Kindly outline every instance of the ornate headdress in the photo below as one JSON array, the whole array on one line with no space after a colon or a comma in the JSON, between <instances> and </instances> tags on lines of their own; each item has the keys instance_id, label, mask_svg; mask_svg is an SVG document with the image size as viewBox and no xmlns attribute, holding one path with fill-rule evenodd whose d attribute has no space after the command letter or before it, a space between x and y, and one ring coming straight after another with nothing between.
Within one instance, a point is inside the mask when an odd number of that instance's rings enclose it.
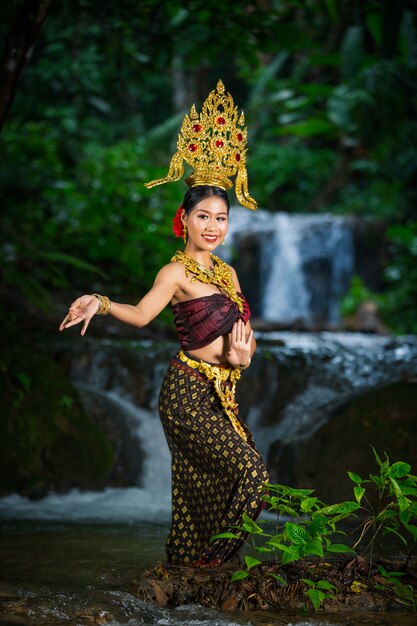
<instances>
[{"instance_id":1,"label":"ornate headdress","mask_svg":"<svg viewBox=\"0 0 417 626\"><path fill-rule=\"evenodd\" d=\"M204 185L217 186L225 190L229 189L234 185L229 177L237 174L235 182L236 197L242 205L253 210L257 209L258 203L249 195L246 165L246 153L247 131L243 112L239 115L238 108L234 104L231 94L226 92L223 82L219 79L216 89L210 92L202 107L201 114L197 113L195 105L191 106L190 114L185 115L178 138L177 151L172 157L167 177L145 183L145 187L150 188L163 183L178 181L184 173L184 159L193 169L193 173L184 180L189 187Z\"/></svg>"}]
</instances>

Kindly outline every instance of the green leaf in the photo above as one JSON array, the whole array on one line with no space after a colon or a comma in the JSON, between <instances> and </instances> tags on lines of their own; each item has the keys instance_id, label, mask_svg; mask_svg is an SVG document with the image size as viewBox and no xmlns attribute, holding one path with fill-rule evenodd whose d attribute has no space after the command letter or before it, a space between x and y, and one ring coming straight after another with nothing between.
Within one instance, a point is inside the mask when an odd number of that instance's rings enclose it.
<instances>
[{"instance_id":1,"label":"green leaf","mask_svg":"<svg viewBox=\"0 0 417 626\"><path fill-rule=\"evenodd\" d=\"M348 471L348 474L351 480L356 483L359 484L360 484L363 482L362 478L358 475L352 472Z\"/></svg>"},{"instance_id":2,"label":"green leaf","mask_svg":"<svg viewBox=\"0 0 417 626\"><path fill-rule=\"evenodd\" d=\"M249 556L245 556L245 561L247 569L249 570L254 567L262 563L261 561L253 557Z\"/></svg>"},{"instance_id":3,"label":"green leaf","mask_svg":"<svg viewBox=\"0 0 417 626\"><path fill-rule=\"evenodd\" d=\"M314 497L308 497L302 501L300 507L302 512L306 513L310 512L314 506L315 505L317 504L318 500L318 498Z\"/></svg>"},{"instance_id":4,"label":"green leaf","mask_svg":"<svg viewBox=\"0 0 417 626\"><path fill-rule=\"evenodd\" d=\"M274 507L276 511L282 514L292 517L298 517L299 513L293 508L289 506L281 504L281 505Z\"/></svg>"},{"instance_id":5,"label":"green leaf","mask_svg":"<svg viewBox=\"0 0 417 626\"><path fill-rule=\"evenodd\" d=\"M276 540L272 539L272 540L267 542L267 543L280 550L284 553L290 556L297 554L297 558L300 558L299 550L297 546L287 546L283 544Z\"/></svg>"},{"instance_id":6,"label":"green leaf","mask_svg":"<svg viewBox=\"0 0 417 626\"><path fill-rule=\"evenodd\" d=\"M333 584L326 580L321 579L321 580L318 581L316 585L316 588L330 590L334 590L337 588Z\"/></svg>"},{"instance_id":7,"label":"green leaf","mask_svg":"<svg viewBox=\"0 0 417 626\"><path fill-rule=\"evenodd\" d=\"M242 524L243 529L251 534L263 534L263 529L253 520L248 516L246 512L244 512L242 516L243 522L243 526Z\"/></svg>"},{"instance_id":8,"label":"green leaf","mask_svg":"<svg viewBox=\"0 0 417 626\"><path fill-rule=\"evenodd\" d=\"M399 461L399 462L394 463L389 469L387 473L389 477L396 478L401 478L405 476L410 473L411 469L411 466L407 463Z\"/></svg>"},{"instance_id":9,"label":"green leaf","mask_svg":"<svg viewBox=\"0 0 417 626\"><path fill-rule=\"evenodd\" d=\"M310 579L304 578L299 579L306 584L311 587L315 587L315 582Z\"/></svg>"},{"instance_id":10,"label":"green leaf","mask_svg":"<svg viewBox=\"0 0 417 626\"><path fill-rule=\"evenodd\" d=\"M308 529L311 535L313 536L322 534L326 529L326 526L328 522L328 518L323 515L319 514L315 515L309 525Z\"/></svg>"},{"instance_id":11,"label":"green leaf","mask_svg":"<svg viewBox=\"0 0 417 626\"><path fill-rule=\"evenodd\" d=\"M397 499L398 505L401 512L407 510L407 509L410 505L410 500L404 496L402 495L400 496L398 496Z\"/></svg>"},{"instance_id":12,"label":"green leaf","mask_svg":"<svg viewBox=\"0 0 417 626\"><path fill-rule=\"evenodd\" d=\"M356 499L359 504L361 503L361 500L365 492L365 488L364 488L357 486L355 487L354 488L354 494Z\"/></svg>"},{"instance_id":13,"label":"green leaf","mask_svg":"<svg viewBox=\"0 0 417 626\"><path fill-rule=\"evenodd\" d=\"M417 526L411 524L407 524L403 523L404 527L410 532L413 537L414 541L416 541L417 543Z\"/></svg>"},{"instance_id":14,"label":"green leaf","mask_svg":"<svg viewBox=\"0 0 417 626\"><path fill-rule=\"evenodd\" d=\"M308 589L307 594L313 606L316 611L319 609L321 604L326 597L325 593L324 593L318 589Z\"/></svg>"},{"instance_id":15,"label":"green leaf","mask_svg":"<svg viewBox=\"0 0 417 626\"><path fill-rule=\"evenodd\" d=\"M375 449L372 445L371 447L373 451L374 456L377 462L380 467L382 466L382 462Z\"/></svg>"},{"instance_id":16,"label":"green leaf","mask_svg":"<svg viewBox=\"0 0 417 626\"><path fill-rule=\"evenodd\" d=\"M340 553L355 552L352 548L344 544L332 544L327 547L328 552Z\"/></svg>"},{"instance_id":17,"label":"green leaf","mask_svg":"<svg viewBox=\"0 0 417 626\"><path fill-rule=\"evenodd\" d=\"M301 557L299 551L296 546L292 546L292 548L289 548L283 552L281 559L282 566L283 565L288 564L295 561L299 560Z\"/></svg>"},{"instance_id":18,"label":"green leaf","mask_svg":"<svg viewBox=\"0 0 417 626\"><path fill-rule=\"evenodd\" d=\"M293 544L298 545L303 545L307 543L308 539L308 534L304 527L294 523L287 522L285 526L286 531L289 537Z\"/></svg>"},{"instance_id":19,"label":"green leaf","mask_svg":"<svg viewBox=\"0 0 417 626\"><path fill-rule=\"evenodd\" d=\"M265 553L271 553L272 551L272 549L264 546L255 546L254 549L255 550L258 552Z\"/></svg>"},{"instance_id":20,"label":"green leaf","mask_svg":"<svg viewBox=\"0 0 417 626\"><path fill-rule=\"evenodd\" d=\"M347 501L337 504L328 506L323 508L320 512L324 514L334 516L329 522L329 526L334 528L334 524L343 519L349 516L360 507L360 503Z\"/></svg>"},{"instance_id":21,"label":"green leaf","mask_svg":"<svg viewBox=\"0 0 417 626\"><path fill-rule=\"evenodd\" d=\"M247 571L239 570L235 572L234 572L231 578L232 583L234 581L241 580L247 578L249 574Z\"/></svg>"},{"instance_id":22,"label":"green leaf","mask_svg":"<svg viewBox=\"0 0 417 626\"><path fill-rule=\"evenodd\" d=\"M405 510L400 512L399 517L402 523L406 525L407 524L408 524L411 518L410 506Z\"/></svg>"},{"instance_id":23,"label":"green leaf","mask_svg":"<svg viewBox=\"0 0 417 626\"><path fill-rule=\"evenodd\" d=\"M375 475L370 475L370 478L373 483L379 488L382 488L384 484L384 480L379 476Z\"/></svg>"},{"instance_id":24,"label":"green leaf","mask_svg":"<svg viewBox=\"0 0 417 626\"><path fill-rule=\"evenodd\" d=\"M283 577L272 572L269 572L267 575L274 578L275 579L283 585L286 586L287 584L287 583Z\"/></svg>"},{"instance_id":25,"label":"green leaf","mask_svg":"<svg viewBox=\"0 0 417 626\"><path fill-rule=\"evenodd\" d=\"M212 542L217 539L226 538L231 538L240 539L239 535L236 534L229 531L221 533L212 536L210 540Z\"/></svg>"},{"instance_id":26,"label":"green leaf","mask_svg":"<svg viewBox=\"0 0 417 626\"><path fill-rule=\"evenodd\" d=\"M272 547L277 548L280 550L284 551L289 548L282 543L282 537L281 540L278 536L272 538L268 541L266 543L267 545L271 545Z\"/></svg>"},{"instance_id":27,"label":"green leaf","mask_svg":"<svg viewBox=\"0 0 417 626\"><path fill-rule=\"evenodd\" d=\"M302 548L303 556L309 555L310 554L319 556L323 557L324 556L322 543L321 543L320 539L315 539L303 545Z\"/></svg>"}]
</instances>

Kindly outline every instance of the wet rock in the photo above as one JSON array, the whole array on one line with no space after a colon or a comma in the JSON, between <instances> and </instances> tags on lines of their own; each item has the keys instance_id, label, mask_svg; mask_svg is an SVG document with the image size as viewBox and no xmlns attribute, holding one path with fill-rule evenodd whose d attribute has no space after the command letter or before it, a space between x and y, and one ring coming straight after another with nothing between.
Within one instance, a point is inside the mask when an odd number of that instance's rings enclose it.
<instances>
[{"instance_id":1,"label":"wet rock","mask_svg":"<svg viewBox=\"0 0 417 626\"><path fill-rule=\"evenodd\" d=\"M77 613L74 617L77 619L82 619L94 624L102 625L111 623L113 620L113 616L105 610L89 609Z\"/></svg>"},{"instance_id":2,"label":"wet rock","mask_svg":"<svg viewBox=\"0 0 417 626\"><path fill-rule=\"evenodd\" d=\"M2 436L0 440L0 494L15 491L36 497L42 496L50 489L60 490L76 485L99 485L104 483L113 459L111 444L103 432L93 423L83 407L76 389L50 355L28 350L27 346L15 346L13 351L6 351L1 354L0 394L2 399Z\"/></svg>"},{"instance_id":3,"label":"wet rock","mask_svg":"<svg viewBox=\"0 0 417 626\"><path fill-rule=\"evenodd\" d=\"M372 301L365 301L360 304L354 316L344 318L342 321L342 325L346 330L355 332L378 333L388 335L388 328L382 322L377 304Z\"/></svg>"},{"instance_id":4,"label":"wet rock","mask_svg":"<svg viewBox=\"0 0 417 626\"><path fill-rule=\"evenodd\" d=\"M276 474L281 476L294 487L314 488L321 499L329 503L352 498L352 483L347 475L349 469L365 478L371 473L375 473L376 464L371 448L371 444L381 456L386 452L392 461L401 460L410 464L412 468L417 467L417 439L409 434L417 432L417 382L400 381L365 393L354 399L332 415L329 421L318 429L315 433L305 440L289 443L276 443L270 460L275 469Z\"/></svg>"}]
</instances>

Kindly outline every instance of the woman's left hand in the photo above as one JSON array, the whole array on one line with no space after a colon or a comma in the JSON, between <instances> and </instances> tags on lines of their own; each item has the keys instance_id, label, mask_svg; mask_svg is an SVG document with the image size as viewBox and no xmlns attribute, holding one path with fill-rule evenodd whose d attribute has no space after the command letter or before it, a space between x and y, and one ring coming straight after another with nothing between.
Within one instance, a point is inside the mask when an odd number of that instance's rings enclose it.
<instances>
[{"instance_id":1,"label":"woman's left hand","mask_svg":"<svg viewBox=\"0 0 417 626\"><path fill-rule=\"evenodd\" d=\"M247 367L250 362L253 331L252 329L246 337L245 330L245 325L243 321L239 319L233 326L231 333L229 335L229 348L226 354L226 358L231 365L235 366Z\"/></svg>"}]
</instances>

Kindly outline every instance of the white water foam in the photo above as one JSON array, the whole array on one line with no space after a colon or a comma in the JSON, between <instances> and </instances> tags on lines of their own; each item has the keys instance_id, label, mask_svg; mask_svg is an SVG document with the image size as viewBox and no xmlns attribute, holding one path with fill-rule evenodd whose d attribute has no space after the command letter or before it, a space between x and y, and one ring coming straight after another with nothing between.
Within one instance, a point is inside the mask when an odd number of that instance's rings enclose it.
<instances>
[{"instance_id":1,"label":"white water foam","mask_svg":"<svg viewBox=\"0 0 417 626\"><path fill-rule=\"evenodd\" d=\"M132 523L139 521L168 521L171 513L171 505L170 498L162 497L154 492L136 487L126 487L122 488L107 488L102 491L81 491L75 488L64 494L51 493L39 500L35 501L23 496L13 494L0 498L0 519L7 520L11 519L65 521L98 521Z\"/></svg>"}]
</instances>

